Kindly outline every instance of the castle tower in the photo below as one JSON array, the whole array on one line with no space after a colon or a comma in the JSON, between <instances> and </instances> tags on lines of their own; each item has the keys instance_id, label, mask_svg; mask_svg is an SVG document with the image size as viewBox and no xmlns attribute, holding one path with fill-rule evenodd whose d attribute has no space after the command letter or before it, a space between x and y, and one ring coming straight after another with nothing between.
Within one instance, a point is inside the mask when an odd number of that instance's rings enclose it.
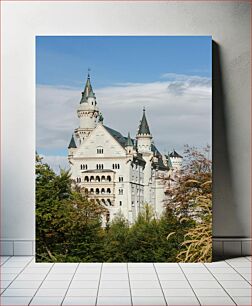
<instances>
[{"instance_id":1,"label":"castle tower","mask_svg":"<svg viewBox=\"0 0 252 306\"><path fill-rule=\"evenodd\" d=\"M133 152L133 144L132 140L130 136L130 133L128 133L128 136L127 141L125 145L125 148L127 152L127 154L132 154Z\"/></svg>"},{"instance_id":2,"label":"castle tower","mask_svg":"<svg viewBox=\"0 0 252 306\"><path fill-rule=\"evenodd\" d=\"M138 131L137 136L136 134L137 144L137 148L139 153L151 153L151 142L152 138L146 117L145 112L145 107L143 110L143 114Z\"/></svg>"},{"instance_id":3,"label":"castle tower","mask_svg":"<svg viewBox=\"0 0 252 306\"><path fill-rule=\"evenodd\" d=\"M75 135L76 137L79 141L79 143L82 143L83 141L97 125L97 119L99 114L99 110L97 106L97 103L96 98L91 85L89 72L88 75L85 87L83 93L82 91L82 96L79 107L77 111L77 115L80 120L79 129L78 127L75 131Z\"/></svg>"},{"instance_id":4,"label":"castle tower","mask_svg":"<svg viewBox=\"0 0 252 306\"><path fill-rule=\"evenodd\" d=\"M74 153L77 147L74 139L74 136L72 135L68 148L68 154L69 156L73 156Z\"/></svg>"},{"instance_id":5,"label":"castle tower","mask_svg":"<svg viewBox=\"0 0 252 306\"><path fill-rule=\"evenodd\" d=\"M170 153L169 156L172 166L173 169L176 170L180 170L182 166L183 159L184 158L180 155L173 149L173 152Z\"/></svg>"}]
</instances>

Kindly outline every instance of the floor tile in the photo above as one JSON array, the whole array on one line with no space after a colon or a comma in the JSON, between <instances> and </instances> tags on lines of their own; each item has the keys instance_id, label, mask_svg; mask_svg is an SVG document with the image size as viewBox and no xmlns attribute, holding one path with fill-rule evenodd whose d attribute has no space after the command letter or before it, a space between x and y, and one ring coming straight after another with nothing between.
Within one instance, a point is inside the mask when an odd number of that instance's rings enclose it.
<instances>
[{"instance_id":1,"label":"floor tile","mask_svg":"<svg viewBox=\"0 0 252 306\"><path fill-rule=\"evenodd\" d=\"M48 281L44 281L41 286L42 289L52 288L53 289L68 288L69 284L70 284L70 280L64 281L54 281L46 280Z\"/></svg>"},{"instance_id":2,"label":"floor tile","mask_svg":"<svg viewBox=\"0 0 252 306\"><path fill-rule=\"evenodd\" d=\"M36 268L49 268L53 266L55 264L51 263L38 263L31 261L33 262L30 262L27 266L27 267Z\"/></svg>"},{"instance_id":3,"label":"floor tile","mask_svg":"<svg viewBox=\"0 0 252 306\"><path fill-rule=\"evenodd\" d=\"M144 268L153 267L153 263L128 263L128 268L131 269L129 268L133 267L137 268L135 267Z\"/></svg>"},{"instance_id":4,"label":"floor tile","mask_svg":"<svg viewBox=\"0 0 252 306\"><path fill-rule=\"evenodd\" d=\"M29 303L32 298L32 296L28 297L30 296L23 297L19 296L17 297L1 297L1 306L7 305L11 306L16 305L14 306L19 305L20 305L24 306L29 304Z\"/></svg>"},{"instance_id":5,"label":"floor tile","mask_svg":"<svg viewBox=\"0 0 252 306\"><path fill-rule=\"evenodd\" d=\"M124 273L126 274L102 274L101 276L101 280L119 280L117 281L124 280L124 281L128 280L128 274Z\"/></svg>"},{"instance_id":6,"label":"floor tile","mask_svg":"<svg viewBox=\"0 0 252 306\"><path fill-rule=\"evenodd\" d=\"M85 281L77 280L73 280L70 285L70 288L98 288L98 284L99 282L98 280L94 281L89 281L83 280ZM112 286L111 283L112 282L109 282L110 286ZM117 281L116 283L118 283Z\"/></svg>"},{"instance_id":7,"label":"floor tile","mask_svg":"<svg viewBox=\"0 0 252 306\"><path fill-rule=\"evenodd\" d=\"M20 281L17 280L13 281L9 287L11 289L21 289L38 288L40 285L42 281L33 281L35 280L29 281Z\"/></svg>"},{"instance_id":8,"label":"floor tile","mask_svg":"<svg viewBox=\"0 0 252 306\"><path fill-rule=\"evenodd\" d=\"M242 276L237 273L231 273L227 274L223 273L225 274L215 274L215 278L218 280L235 280L240 281L244 280Z\"/></svg>"},{"instance_id":9,"label":"floor tile","mask_svg":"<svg viewBox=\"0 0 252 306\"><path fill-rule=\"evenodd\" d=\"M127 266L116 267L108 266L103 266L102 271L102 273L128 273Z\"/></svg>"},{"instance_id":10,"label":"floor tile","mask_svg":"<svg viewBox=\"0 0 252 306\"><path fill-rule=\"evenodd\" d=\"M204 262L204 266L208 268L209 267L225 267L223 268L228 267L230 267L229 264L224 261L218 261L220 262L205 263Z\"/></svg>"},{"instance_id":11,"label":"floor tile","mask_svg":"<svg viewBox=\"0 0 252 306\"><path fill-rule=\"evenodd\" d=\"M196 297L190 296L192 297L166 297L167 304L170 305L191 305L189 306L196 305L200 305L198 299Z\"/></svg>"},{"instance_id":12,"label":"floor tile","mask_svg":"<svg viewBox=\"0 0 252 306\"><path fill-rule=\"evenodd\" d=\"M77 274L81 273L81 274L85 273L90 274L94 273L96 274L100 274L101 268L102 267L87 267L85 266L81 267L79 266L76 271Z\"/></svg>"},{"instance_id":13,"label":"floor tile","mask_svg":"<svg viewBox=\"0 0 252 306\"><path fill-rule=\"evenodd\" d=\"M3 267L5 266L1 267L1 274L17 274L21 272L23 268L19 267L12 267L14 268L10 267Z\"/></svg>"},{"instance_id":14,"label":"floor tile","mask_svg":"<svg viewBox=\"0 0 252 306\"><path fill-rule=\"evenodd\" d=\"M233 268L229 267L223 267L225 268L219 267L209 267L209 269L211 272L212 273L215 275L216 274L232 274L236 272Z\"/></svg>"},{"instance_id":15,"label":"floor tile","mask_svg":"<svg viewBox=\"0 0 252 306\"><path fill-rule=\"evenodd\" d=\"M129 272L129 274L155 274L156 272L154 268L132 268L128 270ZM127 274L127 269L126 272Z\"/></svg>"},{"instance_id":16,"label":"floor tile","mask_svg":"<svg viewBox=\"0 0 252 306\"><path fill-rule=\"evenodd\" d=\"M40 288L36 294L36 296L49 296L47 297L56 296L64 296L67 290L66 288L52 288L48 289L50 288L43 289L45 288Z\"/></svg>"},{"instance_id":17,"label":"floor tile","mask_svg":"<svg viewBox=\"0 0 252 306\"><path fill-rule=\"evenodd\" d=\"M251 288L251 285L247 282L245 280L243 281L229 281L221 280L219 281L221 285L225 288Z\"/></svg>"},{"instance_id":18,"label":"floor tile","mask_svg":"<svg viewBox=\"0 0 252 306\"><path fill-rule=\"evenodd\" d=\"M182 280L186 280L186 278L183 273L171 273L169 274L158 274L158 277L160 281L169 280L175 280L173 281Z\"/></svg>"},{"instance_id":19,"label":"floor tile","mask_svg":"<svg viewBox=\"0 0 252 306\"><path fill-rule=\"evenodd\" d=\"M107 289L114 288L129 288L129 281L101 281L99 285L99 288L109 288ZM97 285L98 287L98 283L97 281ZM132 282L131 285L132 287Z\"/></svg>"},{"instance_id":20,"label":"floor tile","mask_svg":"<svg viewBox=\"0 0 252 306\"><path fill-rule=\"evenodd\" d=\"M12 256L10 259L10 261L28 261L28 262L34 259L34 256Z\"/></svg>"},{"instance_id":21,"label":"floor tile","mask_svg":"<svg viewBox=\"0 0 252 306\"><path fill-rule=\"evenodd\" d=\"M221 285L216 281L211 280L209 281L194 280L190 280L190 283L193 288L221 288Z\"/></svg>"},{"instance_id":22,"label":"floor tile","mask_svg":"<svg viewBox=\"0 0 252 306\"><path fill-rule=\"evenodd\" d=\"M68 281L66 280L71 280L73 276L73 274L62 274L54 273L50 273L46 276L46 280L62 281L63 280Z\"/></svg>"},{"instance_id":23,"label":"floor tile","mask_svg":"<svg viewBox=\"0 0 252 306\"><path fill-rule=\"evenodd\" d=\"M229 264L234 268L247 268L251 270L252 264L252 263L248 261L246 262L230 262Z\"/></svg>"},{"instance_id":24,"label":"floor tile","mask_svg":"<svg viewBox=\"0 0 252 306\"><path fill-rule=\"evenodd\" d=\"M134 296L132 297L133 303L133 305L145 306L149 305L153 306L157 305L159 306L166 305L166 303L164 297L159 296L155 297L143 296L144 297Z\"/></svg>"},{"instance_id":25,"label":"floor tile","mask_svg":"<svg viewBox=\"0 0 252 306\"><path fill-rule=\"evenodd\" d=\"M46 275L49 272L50 268L51 267L39 268L32 267L28 267L24 269L22 273L31 274L29 273L36 274L42 274Z\"/></svg>"},{"instance_id":26,"label":"floor tile","mask_svg":"<svg viewBox=\"0 0 252 306\"><path fill-rule=\"evenodd\" d=\"M230 296L251 296L252 290L251 292L251 288L226 288L226 290Z\"/></svg>"},{"instance_id":27,"label":"floor tile","mask_svg":"<svg viewBox=\"0 0 252 306\"><path fill-rule=\"evenodd\" d=\"M208 269L204 267L187 267L183 266L182 269L185 272L183 273L190 274L188 273L197 274L195 273L199 274L203 273L206 274L204 273L209 273Z\"/></svg>"},{"instance_id":28,"label":"floor tile","mask_svg":"<svg viewBox=\"0 0 252 306\"><path fill-rule=\"evenodd\" d=\"M56 264L51 268L50 273L67 274L72 274L76 271L78 264L73 265L69 266L64 266L57 264Z\"/></svg>"},{"instance_id":29,"label":"floor tile","mask_svg":"<svg viewBox=\"0 0 252 306\"><path fill-rule=\"evenodd\" d=\"M35 296L32 300L30 304L31 306L34 305L40 305L38 306L46 305L44 306L51 305L55 306L57 305L61 305L61 304L63 300L63 296L58 296L54 297L50 296Z\"/></svg>"},{"instance_id":30,"label":"floor tile","mask_svg":"<svg viewBox=\"0 0 252 306\"><path fill-rule=\"evenodd\" d=\"M67 296L97 296L97 294L98 288L69 288L67 292Z\"/></svg>"},{"instance_id":31,"label":"floor tile","mask_svg":"<svg viewBox=\"0 0 252 306\"><path fill-rule=\"evenodd\" d=\"M197 273L193 274L188 274L186 275L189 281L194 280L203 280L201 281L215 280L214 276L209 273Z\"/></svg>"},{"instance_id":32,"label":"floor tile","mask_svg":"<svg viewBox=\"0 0 252 306\"><path fill-rule=\"evenodd\" d=\"M130 296L130 292L129 288L109 288L111 289L105 288L100 288L98 294L98 296L103 296L107 297L108 296L112 296L117 297Z\"/></svg>"},{"instance_id":33,"label":"floor tile","mask_svg":"<svg viewBox=\"0 0 252 306\"><path fill-rule=\"evenodd\" d=\"M180 288L179 289L177 288L173 288L167 289L168 288L164 289L163 288L164 295L167 296L195 296L193 291L190 289L182 288L184 289Z\"/></svg>"},{"instance_id":34,"label":"floor tile","mask_svg":"<svg viewBox=\"0 0 252 306\"><path fill-rule=\"evenodd\" d=\"M117 306L120 305L127 306L132 305L131 302L131 298L129 297L98 297L97 304L97 306L105 305L109 306L113 305Z\"/></svg>"},{"instance_id":35,"label":"floor tile","mask_svg":"<svg viewBox=\"0 0 252 306\"><path fill-rule=\"evenodd\" d=\"M251 274L247 274L243 273L242 276L245 280L247 280L251 285L252 283L252 279Z\"/></svg>"},{"instance_id":36,"label":"floor tile","mask_svg":"<svg viewBox=\"0 0 252 306\"><path fill-rule=\"evenodd\" d=\"M140 288L138 289L143 288L148 289L148 288L152 289L156 289L160 288L160 285L158 281L157 280L155 281L131 281L130 283L130 287L132 288L136 288L134 289Z\"/></svg>"},{"instance_id":37,"label":"floor tile","mask_svg":"<svg viewBox=\"0 0 252 306\"><path fill-rule=\"evenodd\" d=\"M173 273L183 273L181 269L180 268L180 267L173 266L175 267L168 268L164 267L166 268L156 268L156 270L158 274Z\"/></svg>"},{"instance_id":38,"label":"floor tile","mask_svg":"<svg viewBox=\"0 0 252 306\"><path fill-rule=\"evenodd\" d=\"M225 261L229 263L234 262L247 262L247 258L245 257L235 257L237 258L233 258L225 260Z\"/></svg>"},{"instance_id":39,"label":"floor tile","mask_svg":"<svg viewBox=\"0 0 252 306\"><path fill-rule=\"evenodd\" d=\"M1 272L1 280L14 280L17 276L17 274L12 274L14 273L8 274L2 274Z\"/></svg>"},{"instance_id":40,"label":"floor tile","mask_svg":"<svg viewBox=\"0 0 252 306\"><path fill-rule=\"evenodd\" d=\"M33 296L35 293L37 289L35 288L18 289L11 289L7 288L3 293L2 296L7 296L11 297L18 296Z\"/></svg>"},{"instance_id":41,"label":"floor tile","mask_svg":"<svg viewBox=\"0 0 252 306\"><path fill-rule=\"evenodd\" d=\"M188 281L184 280L178 281L180 280L162 280L161 282L160 280L162 288L190 288L190 283L189 285Z\"/></svg>"},{"instance_id":42,"label":"floor tile","mask_svg":"<svg viewBox=\"0 0 252 306\"><path fill-rule=\"evenodd\" d=\"M96 304L96 297L87 297L83 296L77 297L70 297L66 296L62 304L63 305L70 305L77 306L75 305L82 306L92 306Z\"/></svg>"},{"instance_id":43,"label":"floor tile","mask_svg":"<svg viewBox=\"0 0 252 306\"><path fill-rule=\"evenodd\" d=\"M20 280L19 281L23 280L27 281L25 280L42 280L46 277L45 276L44 274L29 274L23 273L19 275L16 280Z\"/></svg>"},{"instance_id":44,"label":"floor tile","mask_svg":"<svg viewBox=\"0 0 252 306\"><path fill-rule=\"evenodd\" d=\"M91 280L89 281L99 280L100 278L100 274L75 274L73 280L84 280L88 281Z\"/></svg>"},{"instance_id":45,"label":"floor tile","mask_svg":"<svg viewBox=\"0 0 252 306\"><path fill-rule=\"evenodd\" d=\"M195 294L199 297L200 296L204 296L206 297L211 296L216 297L223 296L227 296L227 293L221 288L194 288L194 290Z\"/></svg>"},{"instance_id":46,"label":"floor tile","mask_svg":"<svg viewBox=\"0 0 252 306\"><path fill-rule=\"evenodd\" d=\"M2 278L0 282L1 288L7 288L12 282L12 280L2 280Z\"/></svg>"},{"instance_id":47,"label":"floor tile","mask_svg":"<svg viewBox=\"0 0 252 306\"><path fill-rule=\"evenodd\" d=\"M227 297L198 297L199 300L202 306L207 305L211 306L216 305L216 306L225 305L232 306L230 305L235 305L235 304L230 297L226 296Z\"/></svg>"},{"instance_id":48,"label":"floor tile","mask_svg":"<svg viewBox=\"0 0 252 306\"><path fill-rule=\"evenodd\" d=\"M131 292L132 296L144 296L148 297L153 296L163 296L162 290L161 289L157 289L141 288L142 289L136 288L131 288Z\"/></svg>"},{"instance_id":49,"label":"floor tile","mask_svg":"<svg viewBox=\"0 0 252 306\"><path fill-rule=\"evenodd\" d=\"M237 272L242 274L245 273L251 274L252 273L251 268L236 267L233 268L237 271Z\"/></svg>"},{"instance_id":50,"label":"floor tile","mask_svg":"<svg viewBox=\"0 0 252 306\"><path fill-rule=\"evenodd\" d=\"M156 274L152 273L154 274L129 274L130 280L144 280L142 281L147 280L157 280L157 278Z\"/></svg>"},{"instance_id":51,"label":"floor tile","mask_svg":"<svg viewBox=\"0 0 252 306\"><path fill-rule=\"evenodd\" d=\"M233 297L233 299L237 305L242 305L251 306L252 304L252 298L250 297Z\"/></svg>"},{"instance_id":52,"label":"floor tile","mask_svg":"<svg viewBox=\"0 0 252 306\"><path fill-rule=\"evenodd\" d=\"M3 267L6 268L25 268L27 264L28 263L20 261L14 262L16 261L12 262L14 261L8 261L2 265L1 269L1 271Z\"/></svg>"}]
</instances>

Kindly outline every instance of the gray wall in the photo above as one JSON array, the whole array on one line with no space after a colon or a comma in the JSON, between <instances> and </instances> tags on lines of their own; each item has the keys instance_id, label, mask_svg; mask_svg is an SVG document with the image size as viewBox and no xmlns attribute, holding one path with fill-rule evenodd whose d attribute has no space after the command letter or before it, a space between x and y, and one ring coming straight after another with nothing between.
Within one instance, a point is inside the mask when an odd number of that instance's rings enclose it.
<instances>
[{"instance_id":1,"label":"gray wall","mask_svg":"<svg viewBox=\"0 0 252 306\"><path fill-rule=\"evenodd\" d=\"M159 2L150 2L107 3L67 2L56 3L50 2L2 2L2 144L2 199L1 232L3 241L2 252L26 253L33 252L31 243L34 239L35 226L34 213L34 163L35 141L35 35L212 35L214 42L213 50L214 62L213 66L214 126L214 213L213 236L218 237L250 237L250 87L250 3L232 2Z\"/></svg>"}]
</instances>

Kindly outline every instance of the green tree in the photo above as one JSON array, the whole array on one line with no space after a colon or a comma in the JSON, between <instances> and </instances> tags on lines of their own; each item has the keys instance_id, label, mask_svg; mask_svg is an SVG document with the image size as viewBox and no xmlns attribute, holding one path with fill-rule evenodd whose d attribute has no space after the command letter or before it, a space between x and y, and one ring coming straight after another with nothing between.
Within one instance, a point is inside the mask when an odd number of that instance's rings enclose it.
<instances>
[{"instance_id":1,"label":"green tree","mask_svg":"<svg viewBox=\"0 0 252 306\"><path fill-rule=\"evenodd\" d=\"M84 192L79 189L70 178L69 172L61 170L60 174L56 175L48 165L43 163L41 158L37 155L36 158L36 257L37 261L101 261L101 246L104 234L101 225L101 216L105 213L105 209L96 201L89 200Z\"/></svg>"}]
</instances>

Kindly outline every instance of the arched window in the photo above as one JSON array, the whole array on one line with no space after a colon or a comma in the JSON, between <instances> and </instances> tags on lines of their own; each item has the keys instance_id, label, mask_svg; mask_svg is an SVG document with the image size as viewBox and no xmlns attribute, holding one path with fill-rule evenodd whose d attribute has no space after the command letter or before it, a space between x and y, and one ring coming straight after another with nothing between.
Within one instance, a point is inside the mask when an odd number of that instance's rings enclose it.
<instances>
[{"instance_id":1,"label":"arched window","mask_svg":"<svg viewBox=\"0 0 252 306\"><path fill-rule=\"evenodd\" d=\"M107 188L107 193L111 194L109 193L111 193L111 189L109 188Z\"/></svg>"},{"instance_id":2,"label":"arched window","mask_svg":"<svg viewBox=\"0 0 252 306\"><path fill-rule=\"evenodd\" d=\"M100 182L100 177L98 176L96 176L96 182Z\"/></svg>"},{"instance_id":3,"label":"arched window","mask_svg":"<svg viewBox=\"0 0 252 306\"><path fill-rule=\"evenodd\" d=\"M84 180L85 182L89 182L89 177L87 176L85 176Z\"/></svg>"},{"instance_id":4,"label":"arched window","mask_svg":"<svg viewBox=\"0 0 252 306\"><path fill-rule=\"evenodd\" d=\"M99 188L96 188L96 194L99 194Z\"/></svg>"},{"instance_id":5,"label":"arched window","mask_svg":"<svg viewBox=\"0 0 252 306\"><path fill-rule=\"evenodd\" d=\"M101 179L102 182L106 181L105 180L105 176L102 176Z\"/></svg>"},{"instance_id":6,"label":"arched window","mask_svg":"<svg viewBox=\"0 0 252 306\"><path fill-rule=\"evenodd\" d=\"M91 176L90 178L90 182L93 182L94 180L94 176Z\"/></svg>"},{"instance_id":7,"label":"arched window","mask_svg":"<svg viewBox=\"0 0 252 306\"><path fill-rule=\"evenodd\" d=\"M107 181L111 182L109 181L111 181L111 176L107 176Z\"/></svg>"},{"instance_id":8,"label":"arched window","mask_svg":"<svg viewBox=\"0 0 252 306\"><path fill-rule=\"evenodd\" d=\"M106 200L108 201L109 206L112 206L111 200L110 199Z\"/></svg>"},{"instance_id":9,"label":"arched window","mask_svg":"<svg viewBox=\"0 0 252 306\"><path fill-rule=\"evenodd\" d=\"M91 195L92 194L94 193L94 189L92 187L90 190Z\"/></svg>"},{"instance_id":10,"label":"arched window","mask_svg":"<svg viewBox=\"0 0 252 306\"><path fill-rule=\"evenodd\" d=\"M104 194L105 193L105 189L103 187L101 190L101 194Z\"/></svg>"},{"instance_id":11,"label":"arched window","mask_svg":"<svg viewBox=\"0 0 252 306\"><path fill-rule=\"evenodd\" d=\"M120 164L117 164L118 169L120 169Z\"/></svg>"},{"instance_id":12,"label":"arched window","mask_svg":"<svg viewBox=\"0 0 252 306\"><path fill-rule=\"evenodd\" d=\"M103 147L99 146L97 149L97 154L103 154Z\"/></svg>"}]
</instances>

